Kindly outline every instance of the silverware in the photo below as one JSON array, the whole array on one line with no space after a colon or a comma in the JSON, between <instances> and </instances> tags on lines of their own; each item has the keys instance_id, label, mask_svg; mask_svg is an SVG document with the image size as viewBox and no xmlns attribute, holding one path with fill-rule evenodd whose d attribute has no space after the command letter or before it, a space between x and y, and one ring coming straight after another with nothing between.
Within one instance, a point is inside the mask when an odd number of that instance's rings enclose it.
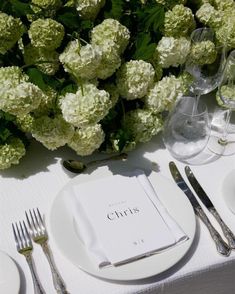
<instances>
[{"instance_id":1,"label":"silverware","mask_svg":"<svg viewBox=\"0 0 235 294\"><path fill-rule=\"evenodd\" d=\"M128 155L126 153L122 153L117 155L116 155L102 159L91 161L87 163L86 164L81 161L69 159L68 160L64 160L62 164L64 165L62 166L68 170L68 171L79 174L86 170L89 166L91 166L95 164L99 164L105 162L109 160L126 160Z\"/></svg>"},{"instance_id":2,"label":"silverware","mask_svg":"<svg viewBox=\"0 0 235 294\"><path fill-rule=\"evenodd\" d=\"M195 213L204 223L208 229L212 238L215 243L217 250L220 254L225 256L229 256L231 249L228 245L222 238L215 228L213 226L205 213L194 195L182 177L179 171L174 162L170 162L169 165L170 170L173 178L178 186L186 195L190 201L194 209Z\"/></svg>"},{"instance_id":3,"label":"silverware","mask_svg":"<svg viewBox=\"0 0 235 294\"><path fill-rule=\"evenodd\" d=\"M228 227L224 222L219 214L211 201L208 196L199 183L195 177L195 176L189 166L185 166L185 172L190 183L198 196L203 203L207 208L212 215L213 215L220 225L225 237L228 241L229 245L232 249L235 249L235 237L231 230Z\"/></svg>"},{"instance_id":4,"label":"silverware","mask_svg":"<svg viewBox=\"0 0 235 294\"><path fill-rule=\"evenodd\" d=\"M32 252L33 248L32 242L25 224L23 220L23 226L21 222L19 222L19 227L17 223L13 224L12 225L13 232L15 240L17 250L20 254L24 255L29 266L33 281L34 289L34 293L37 294L45 294L45 292L40 282L36 272L35 267L32 256Z\"/></svg>"},{"instance_id":5,"label":"silverware","mask_svg":"<svg viewBox=\"0 0 235 294\"><path fill-rule=\"evenodd\" d=\"M39 209L37 209L37 213L33 208L33 211L29 210L29 212L30 218L27 213L26 211L25 213L26 217L29 228L30 234L34 242L38 244L42 247L43 251L45 254L49 263L51 269L54 286L58 294L66 294L68 293L66 289L66 287L57 269L53 258L52 253L48 244L48 236L45 225L40 213Z\"/></svg>"}]
</instances>

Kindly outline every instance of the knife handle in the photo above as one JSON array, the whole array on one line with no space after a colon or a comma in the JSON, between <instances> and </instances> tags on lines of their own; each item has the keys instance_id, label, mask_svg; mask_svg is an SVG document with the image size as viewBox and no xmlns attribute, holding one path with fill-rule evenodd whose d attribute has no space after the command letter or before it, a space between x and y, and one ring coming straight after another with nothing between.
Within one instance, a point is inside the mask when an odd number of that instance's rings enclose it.
<instances>
[{"instance_id":1,"label":"knife handle","mask_svg":"<svg viewBox=\"0 0 235 294\"><path fill-rule=\"evenodd\" d=\"M195 209L197 214L204 223L208 229L213 240L214 240L217 250L220 254L225 256L229 256L231 249L228 245L222 238L215 228L213 226L205 213L201 207L196 207Z\"/></svg>"},{"instance_id":2,"label":"knife handle","mask_svg":"<svg viewBox=\"0 0 235 294\"><path fill-rule=\"evenodd\" d=\"M220 225L222 230L224 234L224 235L228 241L230 248L235 249L235 237L231 230L228 227L224 222L215 208L211 208L210 211L212 214L216 219Z\"/></svg>"}]
</instances>

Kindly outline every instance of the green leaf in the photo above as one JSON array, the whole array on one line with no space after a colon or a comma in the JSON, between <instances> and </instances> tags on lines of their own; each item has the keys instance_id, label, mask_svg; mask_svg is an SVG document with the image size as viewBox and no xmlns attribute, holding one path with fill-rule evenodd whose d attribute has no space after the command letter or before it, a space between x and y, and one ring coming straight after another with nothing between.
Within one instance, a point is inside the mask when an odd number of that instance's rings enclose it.
<instances>
[{"instance_id":1,"label":"green leaf","mask_svg":"<svg viewBox=\"0 0 235 294\"><path fill-rule=\"evenodd\" d=\"M124 0L109 0L111 1L107 1L107 6L111 6L111 9L108 11L104 13L105 18L111 18L119 20L123 15L124 8L125 2Z\"/></svg>"},{"instance_id":2,"label":"green leaf","mask_svg":"<svg viewBox=\"0 0 235 294\"><path fill-rule=\"evenodd\" d=\"M30 4L28 3L24 3L18 0L10 0L10 1L12 5L12 9L14 13L15 11L16 16L23 16L29 14L34 14L34 12L30 6Z\"/></svg>"},{"instance_id":3,"label":"green leaf","mask_svg":"<svg viewBox=\"0 0 235 294\"><path fill-rule=\"evenodd\" d=\"M65 95L67 93L76 93L78 89L78 86L74 84L71 83L71 84L65 86L61 91L61 95Z\"/></svg>"},{"instance_id":4,"label":"green leaf","mask_svg":"<svg viewBox=\"0 0 235 294\"><path fill-rule=\"evenodd\" d=\"M138 18L138 21L142 30L147 32L151 30L154 32L158 32L159 28L163 25L164 21L164 15L165 15L163 6L155 4L150 6L146 5L146 6L140 9L138 9L136 13Z\"/></svg>"},{"instance_id":5,"label":"green leaf","mask_svg":"<svg viewBox=\"0 0 235 294\"><path fill-rule=\"evenodd\" d=\"M28 68L26 71L26 72L29 77L30 82L31 82L38 86L41 90L45 91L47 88L48 87L44 80L44 76L42 72L36 68Z\"/></svg>"},{"instance_id":6,"label":"green leaf","mask_svg":"<svg viewBox=\"0 0 235 294\"><path fill-rule=\"evenodd\" d=\"M156 47L156 43L152 43L150 33L140 33L137 37L135 44L136 50L134 54L133 55L133 59L138 59L147 60L151 59L152 56L155 51Z\"/></svg>"},{"instance_id":7,"label":"green leaf","mask_svg":"<svg viewBox=\"0 0 235 294\"><path fill-rule=\"evenodd\" d=\"M81 21L79 15L77 11L74 7L65 7L61 9L60 9L58 13L57 18L56 20L60 22L69 29L71 30L75 29L79 29Z\"/></svg>"}]
</instances>

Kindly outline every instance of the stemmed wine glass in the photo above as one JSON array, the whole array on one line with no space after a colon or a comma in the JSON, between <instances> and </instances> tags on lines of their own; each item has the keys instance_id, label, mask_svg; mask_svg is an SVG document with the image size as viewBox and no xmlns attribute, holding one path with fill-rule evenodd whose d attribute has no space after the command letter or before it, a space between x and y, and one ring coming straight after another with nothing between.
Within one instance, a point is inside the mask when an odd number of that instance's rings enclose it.
<instances>
[{"instance_id":1,"label":"stemmed wine glass","mask_svg":"<svg viewBox=\"0 0 235 294\"><path fill-rule=\"evenodd\" d=\"M222 74L225 63L226 54L226 50L225 46L217 45L213 29L202 27L204 28L199 28L193 31L191 35L191 52L188 57L186 61L185 67L185 71L191 74L193 78L193 82L190 86L190 90L195 96L194 112L196 112L199 100L201 95L207 94L217 88L221 81Z\"/></svg>"},{"instance_id":2,"label":"stemmed wine glass","mask_svg":"<svg viewBox=\"0 0 235 294\"><path fill-rule=\"evenodd\" d=\"M219 87L218 94L224 108L226 108L225 115L225 119L222 127L222 131L217 135L211 136L209 141L208 148L213 152L217 154L224 155L230 155L235 154L235 125L231 121L231 117L234 110L235 112L235 49L229 55L226 62L221 83Z\"/></svg>"}]
</instances>

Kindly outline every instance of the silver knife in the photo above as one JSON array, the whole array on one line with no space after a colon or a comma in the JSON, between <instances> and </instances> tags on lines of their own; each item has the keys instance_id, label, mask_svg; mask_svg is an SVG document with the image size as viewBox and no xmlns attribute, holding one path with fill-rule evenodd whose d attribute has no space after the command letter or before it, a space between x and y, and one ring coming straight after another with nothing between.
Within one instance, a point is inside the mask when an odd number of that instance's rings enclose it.
<instances>
[{"instance_id":1,"label":"silver knife","mask_svg":"<svg viewBox=\"0 0 235 294\"><path fill-rule=\"evenodd\" d=\"M178 186L186 195L190 201L193 207L195 214L201 219L208 229L212 238L215 243L218 252L223 255L225 256L229 256L231 249L228 245L222 238L215 228L213 226L205 213L194 195L184 180L174 162L171 161L169 164L169 167L173 178Z\"/></svg>"},{"instance_id":2,"label":"silver knife","mask_svg":"<svg viewBox=\"0 0 235 294\"><path fill-rule=\"evenodd\" d=\"M231 230L228 227L224 222L217 211L213 204L195 177L192 171L189 166L185 166L185 172L190 183L198 196L203 203L207 208L209 211L216 219L220 225L225 237L228 241L229 244L232 249L235 249L235 237Z\"/></svg>"}]
</instances>

